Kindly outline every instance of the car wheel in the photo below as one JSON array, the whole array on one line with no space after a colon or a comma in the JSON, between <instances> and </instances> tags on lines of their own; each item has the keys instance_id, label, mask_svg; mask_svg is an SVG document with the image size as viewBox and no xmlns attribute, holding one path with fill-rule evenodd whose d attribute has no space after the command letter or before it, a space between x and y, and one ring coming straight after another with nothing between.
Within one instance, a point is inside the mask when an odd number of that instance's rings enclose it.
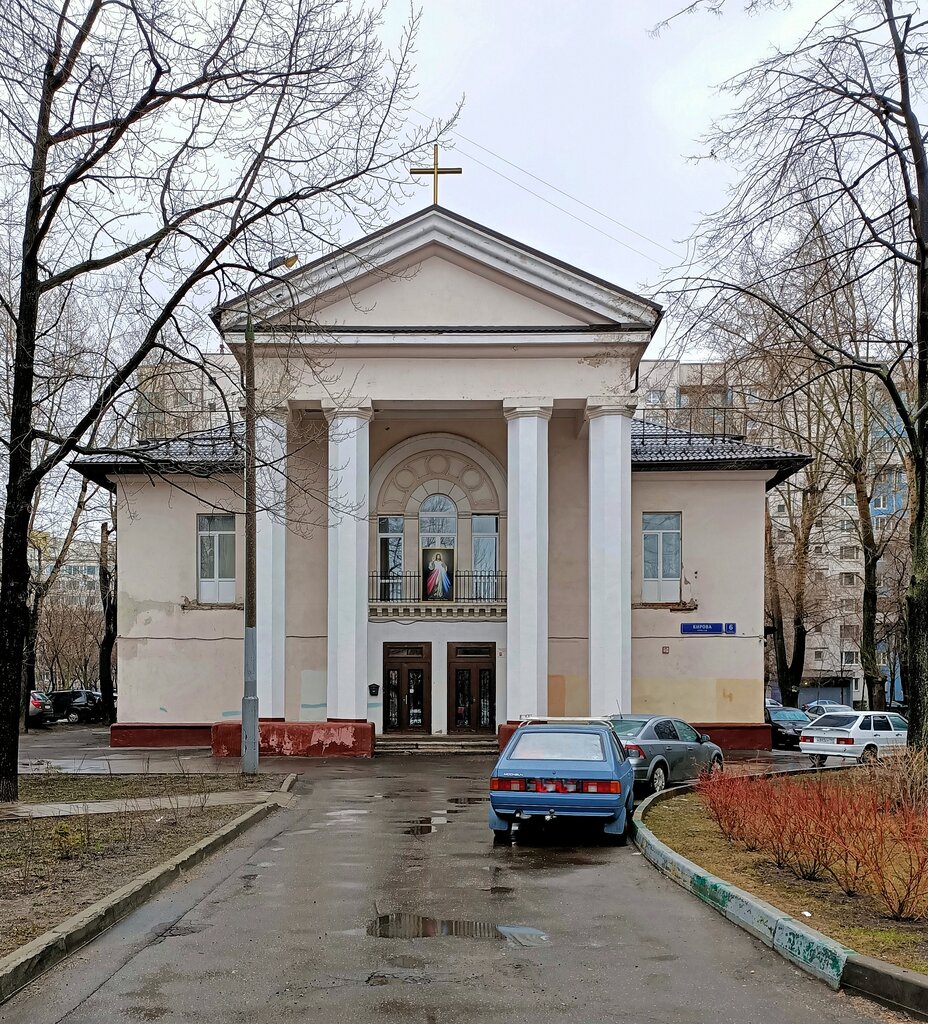
<instances>
[{"instance_id":1,"label":"car wheel","mask_svg":"<svg viewBox=\"0 0 928 1024\"><path fill-rule=\"evenodd\" d=\"M79 716L77 712L72 711L68 713L67 717L67 721L72 724L75 724L79 722Z\"/></svg>"},{"instance_id":2,"label":"car wheel","mask_svg":"<svg viewBox=\"0 0 928 1024\"><path fill-rule=\"evenodd\" d=\"M813 767L819 768L824 767L826 760L826 755L811 754L810 759Z\"/></svg>"},{"instance_id":3,"label":"car wheel","mask_svg":"<svg viewBox=\"0 0 928 1024\"><path fill-rule=\"evenodd\" d=\"M658 764L653 770L650 782L650 788L652 793L659 793L666 789L667 783L667 776L666 769L662 764Z\"/></svg>"},{"instance_id":4,"label":"car wheel","mask_svg":"<svg viewBox=\"0 0 928 1024\"><path fill-rule=\"evenodd\" d=\"M860 763L865 764L874 764L878 759L878 751L876 747L872 745L868 745L864 750L860 756Z\"/></svg>"},{"instance_id":5,"label":"car wheel","mask_svg":"<svg viewBox=\"0 0 928 1024\"><path fill-rule=\"evenodd\" d=\"M722 770L724 766L722 758L718 755L714 755L712 758L709 769L709 774L714 774Z\"/></svg>"}]
</instances>

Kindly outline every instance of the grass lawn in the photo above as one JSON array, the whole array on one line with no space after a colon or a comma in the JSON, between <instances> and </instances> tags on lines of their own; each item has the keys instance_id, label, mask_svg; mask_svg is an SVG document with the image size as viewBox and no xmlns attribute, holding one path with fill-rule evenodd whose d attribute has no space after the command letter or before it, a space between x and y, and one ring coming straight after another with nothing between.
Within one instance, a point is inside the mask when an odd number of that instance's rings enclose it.
<instances>
[{"instance_id":1,"label":"grass lawn","mask_svg":"<svg viewBox=\"0 0 928 1024\"><path fill-rule=\"evenodd\" d=\"M647 815L646 823L656 836L673 849L713 874L746 890L861 953L880 958L913 970L928 972L928 922L898 922L884 916L867 896L848 897L830 879L814 882L797 879L791 872L776 867L767 854L748 851L727 841L695 793L658 803ZM810 912L811 917L804 917L802 911Z\"/></svg>"},{"instance_id":2,"label":"grass lawn","mask_svg":"<svg viewBox=\"0 0 928 1024\"><path fill-rule=\"evenodd\" d=\"M222 774L173 774L169 775L147 774L124 775L72 774L51 772L42 774L20 774L19 779L20 800L25 803L50 803L69 802L76 803L103 800L249 790L277 791L286 775L262 774L255 776L234 773Z\"/></svg>"},{"instance_id":3,"label":"grass lawn","mask_svg":"<svg viewBox=\"0 0 928 1024\"><path fill-rule=\"evenodd\" d=\"M0 823L0 957L7 954L101 898L221 827L248 808L238 806L100 814L50 819L31 819Z\"/></svg>"}]
</instances>

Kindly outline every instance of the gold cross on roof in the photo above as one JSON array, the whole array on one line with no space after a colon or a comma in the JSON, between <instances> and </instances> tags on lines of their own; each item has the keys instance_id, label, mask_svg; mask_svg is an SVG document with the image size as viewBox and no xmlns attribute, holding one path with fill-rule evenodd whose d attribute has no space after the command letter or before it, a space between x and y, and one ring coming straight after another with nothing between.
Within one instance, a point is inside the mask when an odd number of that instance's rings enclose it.
<instances>
[{"instance_id":1,"label":"gold cross on roof","mask_svg":"<svg viewBox=\"0 0 928 1024\"><path fill-rule=\"evenodd\" d=\"M431 167L415 168L410 168L410 173L414 175L433 175L433 203L438 206L439 198L439 175L444 174L462 174L462 168L458 167L439 167L439 148L437 144L433 145L433 164Z\"/></svg>"}]
</instances>

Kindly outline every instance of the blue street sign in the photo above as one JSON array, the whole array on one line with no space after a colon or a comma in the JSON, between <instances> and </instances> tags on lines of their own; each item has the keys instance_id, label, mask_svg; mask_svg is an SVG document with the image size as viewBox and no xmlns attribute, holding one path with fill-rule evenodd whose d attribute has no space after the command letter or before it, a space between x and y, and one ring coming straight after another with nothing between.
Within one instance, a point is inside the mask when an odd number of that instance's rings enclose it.
<instances>
[{"instance_id":1,"label":"blue street sign","mask_svg":"<svg viewBox=\"0 0 928 1024\"><path fill-rule=\"evenodd\" d=\"M732 635L737 635L737 624L716 622L710 623L699 623L690 622L686 623L681 623L680 630L683 635Z\"/></svg>"}]
</instances>

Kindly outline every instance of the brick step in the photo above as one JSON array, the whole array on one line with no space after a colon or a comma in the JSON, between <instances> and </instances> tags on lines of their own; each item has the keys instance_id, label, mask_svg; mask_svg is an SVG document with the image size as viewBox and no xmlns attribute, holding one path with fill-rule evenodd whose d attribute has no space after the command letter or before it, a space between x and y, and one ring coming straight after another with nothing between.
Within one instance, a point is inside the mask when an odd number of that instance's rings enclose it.
<instances>
[{"instance_id":1,"label":"brick step","mask_svg":"<svg viewBox=\"0 0 928 1024\"><path fill-rule=\"evenodd\" d=\"M439 736L433 737L383 737L377 736L375 750L376 754L476 754L484 755L498 753L498 742L495 737L463 738Z\"/></svg>"}]
</instances>

